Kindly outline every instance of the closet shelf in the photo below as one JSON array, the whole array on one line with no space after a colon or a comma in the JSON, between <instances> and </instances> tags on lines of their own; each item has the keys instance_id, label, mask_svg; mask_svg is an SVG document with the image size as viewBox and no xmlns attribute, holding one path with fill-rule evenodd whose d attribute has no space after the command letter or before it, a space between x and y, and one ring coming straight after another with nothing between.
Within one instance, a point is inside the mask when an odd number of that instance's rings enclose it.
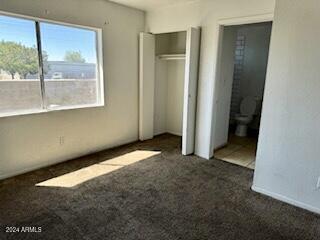
<instances>
[{"instance_id":1,"label":"closet shelf","mask_svg":"<svg viewBox=\"0 0 320 240\"><path fill-rule=\"evenodd\" d=\"M158 58L161 60L184 60L186 56L185 54L160 54L162 55L158 55Z\"/></svg>"}]
</instances>

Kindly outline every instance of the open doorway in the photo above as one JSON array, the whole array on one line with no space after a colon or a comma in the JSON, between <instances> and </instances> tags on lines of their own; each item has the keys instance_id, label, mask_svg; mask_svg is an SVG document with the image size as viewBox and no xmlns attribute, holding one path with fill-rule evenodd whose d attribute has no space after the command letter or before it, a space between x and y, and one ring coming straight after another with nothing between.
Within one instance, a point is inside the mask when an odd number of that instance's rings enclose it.
<instances>
[{"instance_id":1,"label":"open doorway","mask_svg":"<svg viewBox=\"0 0 320 240\"><path fill-rule=\"evenodd\" d=\"M217 110L215 140L218 145L215 149L214 156L218 159L249 168L254 169L259 131L264 90L266 74L267 69L272 22L259 23L231 26L224 26L221 49L220 68L220 80L217 85L218 89L218 103Z\"/></svg>"}]
</instances>

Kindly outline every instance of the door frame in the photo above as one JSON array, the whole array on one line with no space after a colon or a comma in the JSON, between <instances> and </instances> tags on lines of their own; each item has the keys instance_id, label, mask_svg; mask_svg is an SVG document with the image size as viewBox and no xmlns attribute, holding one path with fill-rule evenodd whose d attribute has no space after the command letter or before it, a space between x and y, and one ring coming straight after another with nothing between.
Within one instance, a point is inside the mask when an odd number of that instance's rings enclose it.
<instances>
[{"instance_id":1,"label":"door frame","mask_svg":"<svg viewBox=\"0 0 320 240\"><path fill-rule=\"evenodd\" d=\"M214 150L219 147L215 145L216 121L218 112L217 104L216 106L217 87L219 83L221 75L221 61L222 55L223 37L224 27L229 26L235 26L240 25L260 23L269 22L273 22L274 18L274 13L267 13L263 14L248 16L231 18L227 18L218 20L218 39L217 44L216 67L215 75L214 80L214 85L213 96L211 100L212 102L212 113L211 126L212 132L211 130L210 149L210 157L214 157ZM220 144L221 147L224 144ZM263 113L262 111L261 117Z\"/></svg>"}]
</instances>

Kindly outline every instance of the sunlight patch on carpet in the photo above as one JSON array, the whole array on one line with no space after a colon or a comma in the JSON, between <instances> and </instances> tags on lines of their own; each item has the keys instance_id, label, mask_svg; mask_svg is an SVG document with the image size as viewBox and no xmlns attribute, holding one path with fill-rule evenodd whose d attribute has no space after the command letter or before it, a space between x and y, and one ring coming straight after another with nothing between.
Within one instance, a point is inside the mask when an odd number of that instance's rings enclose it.
<instances>
[{"instance_id":1,"label":"sunlight patch on carpet","mask_svg":"<svg viewBox=\"0 0 320 240\"><path fill-rule=\"evenodd\" d=\"M133 152L129 153L95 164L60 176L41 182L36 184L36 186L45 187L60 187L71 188L95 178L109 173L115 171L124 167L152 157L162 153L158 151L152 151L138 150Z\"/></svg>"}]
</instances>

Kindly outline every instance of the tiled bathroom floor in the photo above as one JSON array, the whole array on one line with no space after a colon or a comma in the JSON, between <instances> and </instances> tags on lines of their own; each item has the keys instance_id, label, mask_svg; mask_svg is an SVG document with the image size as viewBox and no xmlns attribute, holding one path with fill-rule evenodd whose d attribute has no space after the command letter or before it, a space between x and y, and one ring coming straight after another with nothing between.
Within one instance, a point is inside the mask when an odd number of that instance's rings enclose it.
<instances>
[{"instance_id":1,"label":"tiled bathroom floor","mask_svg":"<svg viewBox=\"0 0 320 240\"><path fill-rule=\"evenodd\" d=\"M255 168L255 163L257 143L257 139L249 137L238 137L234 135L230 135L228 145L220 149L215 152L215 158L218 159L232 163L238 165L253 169Z\"/></svg>"}]
</instances>

